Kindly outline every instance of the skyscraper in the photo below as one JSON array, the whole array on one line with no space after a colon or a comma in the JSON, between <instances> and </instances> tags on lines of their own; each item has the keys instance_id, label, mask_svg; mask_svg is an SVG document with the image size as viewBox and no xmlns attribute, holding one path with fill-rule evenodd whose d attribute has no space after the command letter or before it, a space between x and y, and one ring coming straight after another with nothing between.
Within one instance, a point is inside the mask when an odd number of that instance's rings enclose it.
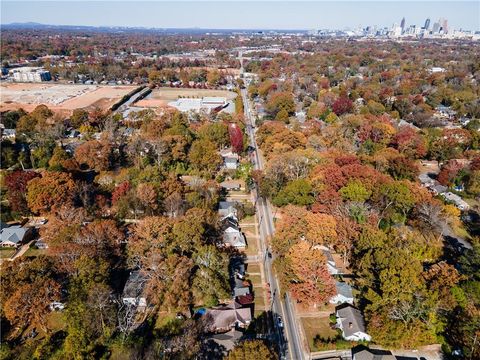
<instances>
[{"instance_id":1,"label":"skyscraper","mask_svg":"<svg viewBox=\"0 0 480 360\"><path fill-rule=\"evenodd\" d=\"M402 34L404 32L405 24L405 17L403 17L401 21L400 26L402 30Z\"/></svg>"},{"instance_id":2,"label":"skyscraper","mask_svg":"<svg viewBox=\"0 0 480 360\"><path fill-rule=\"evenodd\" d=\"M441 24L442 29L445 34L449 33L448 32L448 20L446 19L442 19Z\"/></svg>"},{"instance_id":3,"label":"skyscraper","mask_svg":"<svg viewBox=\"0 0 480 360\"><path fill-rule=\"evenodd\" d=\"M424 27L427 31L428 30L430 25L430 18L427 18L425 22Z\"/></svg>"}]
</instances>

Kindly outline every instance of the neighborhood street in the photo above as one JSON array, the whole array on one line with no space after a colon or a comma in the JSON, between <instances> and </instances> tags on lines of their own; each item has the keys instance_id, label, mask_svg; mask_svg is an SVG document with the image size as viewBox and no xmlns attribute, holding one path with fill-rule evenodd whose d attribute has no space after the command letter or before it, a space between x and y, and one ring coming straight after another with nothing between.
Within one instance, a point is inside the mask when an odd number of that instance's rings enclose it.
<instances>
[{"instance_id":1,"label":"neighborhood street","mask_svg":"<svg viewBox=\"0 0 480 360\"><path fill-rule=\"evenodd\" d=\"M260 226L260 239L261 249L264 259L264 264L266 276L269 281L271 294L271 309L274 319L275 332L278 337L278 344L283 355L287 358L298 360L304 359L305 357L299 333L298 324L293 313L292 304L287 292L284 298L280 296L280 291L277 277L273 274L272 265L274 258L272 253L271 257L266 243L268 238L272 236L274 232L274 223L270 205L268 200L258 197L256 193L256 205ZM246 90L242 88L241 93L243 98L244 106L244 110L251 147L254 149L252 153L253 157L254 170L263 170L263 160L256 143L254 131L254 124L247 95Z\"/></svg>"}]
</instances>

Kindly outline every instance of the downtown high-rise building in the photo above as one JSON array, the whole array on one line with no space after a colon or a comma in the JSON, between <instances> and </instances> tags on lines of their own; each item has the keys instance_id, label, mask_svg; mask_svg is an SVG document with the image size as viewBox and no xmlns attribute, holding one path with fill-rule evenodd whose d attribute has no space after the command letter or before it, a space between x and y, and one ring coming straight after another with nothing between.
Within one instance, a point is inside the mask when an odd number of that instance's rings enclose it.
<instances>
[{"instance_id":1,"label":"downtown high-rise building","mask_svg":"<svg viewBox=\"0 0 480 360\"><path fill-rule=\"evenodd\" d=\"M446 34L448 33L448 20L446 19L441 19L440 22L443 33Z\"/></svg>"},{"instance_id":2,"label":"downtown high-rise building","mask_svg":"<svg viewBox=\"0 0 480 360\"><path fill-rule=\"evenodd\" d=\"M428 30L430 26L430 18L427 18L424 25L424 29Z\"/></svg>"},{"instance_id":3,"label":"downtown high-rise building","mask_svg":"<svg viewBox=\"0 0 480 360\"><path fill-rule=\"evenodd\" d=\"M404 32L405 26L405 17L403 17L400 24L401 30L402 28L402 33Z\"/></svg>"}]
</instances>

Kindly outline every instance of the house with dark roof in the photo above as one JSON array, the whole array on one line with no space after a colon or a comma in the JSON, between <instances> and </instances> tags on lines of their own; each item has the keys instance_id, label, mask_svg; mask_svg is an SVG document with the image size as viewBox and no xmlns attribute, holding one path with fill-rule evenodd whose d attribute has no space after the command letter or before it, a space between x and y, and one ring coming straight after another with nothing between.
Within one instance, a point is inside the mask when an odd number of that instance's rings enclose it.
<instances>
[{"instance_id":1,"label":"house with dark roof","mask_svg":"<svg viewBox=\"0 0 480 360\"><path fill-rule=\"evenodd\" d=\"M3 225L0 231L0 246L5 247L18 247L20 246L31 238L33 234L33 230L29 227L25 227L21 225L10 225L12 226Z\"/></svg>"},{"instance_id":2,"label":"house with dark roof","mask_svg":"<svg viewBox=\"0 0 480 360\"><path fill-rule=\"evenodd\" d=\"M365 348L355 353L353 349L352 348L352 353L353 355L352 360L397 360L397 359L391 352L387 350L384 350L372 349Z\"/></svg>"},{"instance_id":3,"label":"house with dark roof","mask_svg":"<svg viewBox=\"0 0 480 360\"><path fill-rule=\"evenodd\" d=\"M345 340L352 341L371 341L371 337L366 331L364 319L362 313L357 309L349 304L345 304L337 308L336 312L337 322L337 326L342 332L342 336Z\"/></svg>"},{"instance_id":4,"label":"house with dark roof","mask_svg":"<svg viewBox=\"0 0 480 360\"><path fill-rule=\"evenodd\" d=\"M352 289L352 287L346 283L345 282L335 281L336 294L329 300L330 303L339 305L344 303L353 304L354 300Z\"/></svg>"},{"instance_id":5,"label":"house with dark roof","mask_svg":"<svg viewBox=\"0 0 480 360\"><path fill-rule=\"evenodd\" d=\"M144 294L144 290L146 282L146 277L138 270L131 272L129 277L125 285L122 296L122 300L125 305L130 305L142 308L143 307L144 309L147 305L147 300Z\"/></svg>"}]
</instances>

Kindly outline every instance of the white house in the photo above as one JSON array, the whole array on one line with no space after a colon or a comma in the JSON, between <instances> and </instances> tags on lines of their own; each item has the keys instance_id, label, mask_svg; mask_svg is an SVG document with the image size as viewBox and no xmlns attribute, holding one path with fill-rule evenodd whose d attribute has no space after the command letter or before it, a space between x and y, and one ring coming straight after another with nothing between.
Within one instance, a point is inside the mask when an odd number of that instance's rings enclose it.
<instances>
[{"instance_id":1,"label":"white house","mask_svg":"<svg viewBox=\"0 0 480 360\"><path fill-rule=\"evenodd\" d=\"M145 277L141 272L137 270L130 273L130 275L125 285L122 296L122 300L125 305L130 305L140 307L147 307L147 302L146 298L144 294L144 288L146 280Z\"/></svg>"},{"instance_id":2,"label":"white house","mask_svg":"<svg viewBox=\"0 0 480 360\"><path fill-rule=\"evenodd\" d=\"M218 209L218 213L223 221L224 219L228 218L232 218L236 220L238 220L237 215L236 202L224 201L220 201L219 204Z\"/></svg>"},{"instance_id":3,"label":"white house","mask_svg":"<svg viewBox=\"0 0 480 360\"><path fill-rule=\"evenodd\" d=\"M1 129L1 139L4 140L8 140L15 141L16 137L16 130L14 129L8 129L5 128Z\"/></svg>"},{"instance_id":4,"label":"white house","mask_svg":"<svg viewBox=\"0 0 480 360\"><path fill-rule=\"evenodd\" d=\"M344 303L353 304L354 300L353 294L351 286L344 282L335 281L336 292L336 296L335 294L329 301L331 304L335 304L339 305Z\"/></svg>"},{"instance_id":5,"label":"white house","mask_svg":"<svg viewBox=\"0 0 480 360\"><path fill-rule=\"evenodd\" d=\"M352 341L371 341L371 336L366 333L365 325L363 316L359 310L350 305L345 305L337 308L336 312L337 322L337 326L342 332L342 336L345 340Z\"/></svg>"},{"instance_id":6,"label":"white house","mask_svg":"<svg viewBox=\"0 0 480 360\"><path fill-rule=\"evenodd\" d=\"M456 207L461 210L464 211L469 209L469 204L466 202L459 196L453 193L449 192L446 192L441 195L445 198L445 199L455 204Z\"/></svg>"},{"instance_id":7,"label":"white house","mask_svg":"<svg viewBox=\"0 0 480 360\"><path fill-rule=\"evenodd\" d=\"M223 242L225 246L233 247L239 249L246 248L246 240L245 235L241 232L236 219L230 218L225 218L223 222Z\"/></svg>"},{"instance_id":8,"label":"white house","mask_svg":"<svg viewBox=\"0 0 480 360\"><path fill-rule=\"evenodd\" d=\"M341 274L342 273L340 269L338 268L330 250L326 247L322 246L321 249L323 252L323 253L327 259L327 269L330 274L333 275Z\"/></svg>"},{"instance_id":9,"label":"white house","mask_svg":"<svg viewBox=\"0 0 480 360\"><path fill-rule=\"evenodd\" d=\"M220 152L221 157L222 156L224 163L224 167L227 169L231 170L235 170L238 168L239 158L238 154L233 153L230 149L225 149Z\"/></svg>"}]
</instances>

